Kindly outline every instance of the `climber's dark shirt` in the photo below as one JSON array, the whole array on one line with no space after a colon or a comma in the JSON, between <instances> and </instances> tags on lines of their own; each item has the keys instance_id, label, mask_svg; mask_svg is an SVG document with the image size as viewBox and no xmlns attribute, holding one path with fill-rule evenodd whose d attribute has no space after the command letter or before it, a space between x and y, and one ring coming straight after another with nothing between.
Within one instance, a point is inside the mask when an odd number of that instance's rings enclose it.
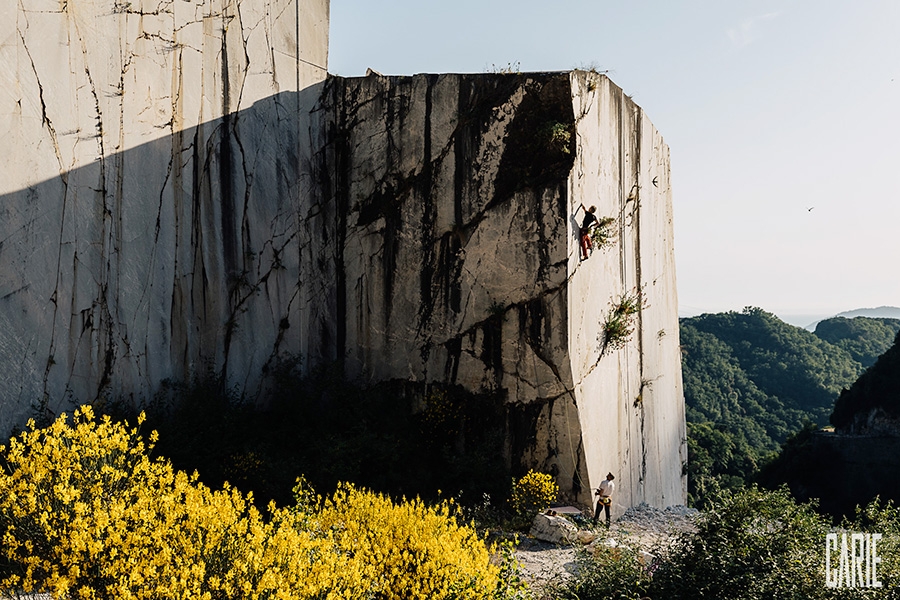
<instances>
[{"instance_id":1,"label":"climber's dark shirt","mask_svg":"<svg viewBox=\"0 0 900 600\"><path fill-rule=\"evenodd\" d=\"M586 212L581 228L582 228L582 231L587 231L591 225L597 221L596 216L590 212Z\"/></svg>"}]
</instances>

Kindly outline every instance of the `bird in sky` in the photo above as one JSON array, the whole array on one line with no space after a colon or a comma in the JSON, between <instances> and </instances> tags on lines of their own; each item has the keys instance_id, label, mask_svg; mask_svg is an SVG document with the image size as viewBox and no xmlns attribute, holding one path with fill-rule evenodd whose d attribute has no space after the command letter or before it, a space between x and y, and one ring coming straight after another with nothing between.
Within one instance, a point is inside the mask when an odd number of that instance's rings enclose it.
<instances>
[{"instance_id":1,"label":"bird in sky","mask_svg":"<svg viewBox=\"0 0 900 600\"><path fill-rule=\"evenodd\" d=\"M809 212L810 212L815 208L813 205L812 207L808 207L807 210Z\"/></svg>"}]
</instances>

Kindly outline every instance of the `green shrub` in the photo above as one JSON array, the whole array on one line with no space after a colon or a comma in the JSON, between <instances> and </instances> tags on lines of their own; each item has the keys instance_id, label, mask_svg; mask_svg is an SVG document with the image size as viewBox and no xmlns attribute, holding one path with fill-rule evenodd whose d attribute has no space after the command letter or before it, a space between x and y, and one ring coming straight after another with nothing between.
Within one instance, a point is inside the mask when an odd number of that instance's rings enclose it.
<instances>
[{"instance_id":1,"label":"green shrub","mask_svg":"<svg viewBox=\"0 0 900 600\"><path fill-rule=\"evenodd\" d=\"M595 227L590 230L590 236L592 244L595 249L601 249L611 245L616 240L616 232L614 229L615 219L611 217L600 217Z\"/></svg>"},{"instance_id":2,"label":"green shrub","mask_svg":"<svg viewBox=\"0 0 900 600\"><path fill-rule=\"evenodd\" d=\"M843 529L855 532L879 533L883 536L877 546L879 555L883 561L877 566L878 579L883 583L883 590L891 592L893 598L900 597L900 509L891 501L884 502L877 497L865 507L857 507L853 521L845 520L842 524Z\"/></svg>"},{"instance_id":3,"label":"green shrub","mask_svg":"<svg viewBox=\"0 0 900 600\"><path fill-rule=\"evenodd\" d=\"M696 533L684 534L665 556L653 578L650 596L662 598L730 599L741 600L796 598L822 598L826 594L823 558L825 536L828 531L828 521L816 513L812 504L797 504L790 496L786 488L771 492L749 487L734 493L724 491L712 501L709 508L699 519Z\"/></svg>"},{"instance_id":4,"label":"green shrub","mask_svg":"<svg viewBox=\"0 0 900 600\"><path fill-rule=\"evenodd\" d=\"M648 568L642 564L636 551L627 547L603 548L592 555L582 551L577 555L578 576L562 586L557 597L561 600L638 600L644 597L647 592L651 580Z\"/></svg>"},{"instance_id":5,"label":"green shrub","mask_svg":"<svg viewBox=\"0 0 900 600\"><path fill-rule=\"evenodd\" d=\"M540 130L539 135L545 142L549 148L556 152L568 155L572 153L571 142L574 127L570 124L552 121L544 124Z\"/></svg>"},{"instance_id":6,"label":"green shrub","mask_svg":"<svg viewBox=\"0 0 900 600\"><path fill-rule=\"evenodd\" d=\"M623 348L629 340L633 331L633 317L646 306L641 290L632 293L622 295L617 303L611 307L602 326L603 341L601 351L601 355L608 350L615 350Z\"/></svg>"},{"instance_id":7,"label":"green shrub","mask_svg":"<svg viewBox=\"0 0 900 600\"><path fill-rule=\"evenodd\" d=\"M578 557L578 575L557 590L557 597L563 600L628 599L648 598L672 600L775 600L786 599L835 600L871 598L900 598L900 511L892 503L876 500L857 511L854 519L844 521L840 527L844 532L879 533L883 536L877 547L882 561L876 568L876 573L883 586L880 590L865 588L827 588L825 574L825 538L834 529L826 518L815 511L815 504L794 502L786 488L771 492L750 487L734 491L718 490L710 494L706 511L699 518L696 531L683 533L670 544L654 549L657 559L649 566L642 565L635 552L621 547ZM832 555L832 569L837 566L838 558Z\"/></svg>"}]
</instances>

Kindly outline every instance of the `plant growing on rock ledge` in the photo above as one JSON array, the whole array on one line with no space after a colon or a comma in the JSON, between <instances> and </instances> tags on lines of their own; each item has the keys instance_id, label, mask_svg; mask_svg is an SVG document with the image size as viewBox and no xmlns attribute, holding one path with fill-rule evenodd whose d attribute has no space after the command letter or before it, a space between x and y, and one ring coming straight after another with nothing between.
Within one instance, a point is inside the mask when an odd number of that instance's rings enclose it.
<instances>
[{"instance_id":1,"label":"plant growing on rock ledge","mask_svg":"<svg viewBox=\"0 0 900 600\"><path fill-rule=\"evenodd\" d=\"M552 121L544 124L540 131L540 136L552 150L567 155L572 153L571 143L573 126L565 123Z\"/></svg>"},{"instance_id":2,"label":"plant growing on rock ledge","mask_svg":"<svg viewBox=\"0 0 900 600\"><path fill-rule=\"evenodd\" d=\"M521 74L521 66L519 61L515 62L508 62L506 66L499 66L493 63L489 69L486 69L486 72L496 74Z\"/></svg>"},{"instance_id":3,"label":"plant growing on rock ledge","mask_svg":"<svg viewBox=\"0 0 900 600\"><path fill-rule=\"evenodd\" d=\"M602 327L603 343L601 349L601 356L609 349L615 350L623 348L629 340L634 330L632 317L647 306L641 290L639 289L632 293L624 294L617 303L613 305L607 315Z\"/></svg>"},{"instance_id":4,"label":"plant growing on rock ledge","mask_svg":"<svg viewBox=\"0 0 900 600\"><path fill-rule=\"evenodd\" d=\"M596 226L591 229L590 234L592 244L595 249L602 249L612 245L616 237L616 232L613 226L615 222L614 217L602 217L597 220Z\"/></svg>"}]
</instances>

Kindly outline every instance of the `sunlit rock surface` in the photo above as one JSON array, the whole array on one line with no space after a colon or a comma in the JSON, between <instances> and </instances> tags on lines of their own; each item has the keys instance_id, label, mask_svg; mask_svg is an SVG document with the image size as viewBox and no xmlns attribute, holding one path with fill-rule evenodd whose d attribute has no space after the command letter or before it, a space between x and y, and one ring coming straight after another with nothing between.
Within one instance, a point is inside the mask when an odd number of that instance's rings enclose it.
<instances>
[{"instance_id":1,"label":"sunlit rock surface","mask_svg":"<svg viewBox=\"0 0 900 600\"><path fill-rule=\"evenodd\" d=\"M277 353L298 351L298 336L284 336L297 314L299 242L299 166L308 147L299 137L307 97L326 76L328 0L29 0L1 3L0 24L0 128L5 152L0 167L0 300L0 424L5 432L36 408L54 413L70 407L69 400L90 401L106 395L146 397L166 378L183 379L209 370L224 371L237 386L253 388Z\"/></svg>"},{"instance_id":2,"label":"sunlit rock surface","mask_svg":"<svg viewBox=\"0 0 900 600\"><path fill-rule=\"evenodd\" d=\"M0 133L6 151L0 167L0 420L4 433L37 410L51 415L96 398L147 399L162 383L214 372L251 399L259 396L276 361L300 355L306 368L335 362L357 382L409 381L503 394L508 411L504 433L509 461L555 473L565 498L586 503L608 470L617 474L614 513L642 501L659 506L684 503L684 420L678 342L668 149L641 110L605 77L594 73L434 75L326 79L328 0L30 0L2 3L0 15ZM623 349L603 348L602 324L614 302L638 289L646 302ZM577 234L581 202L615 219L616 242L580 262Z\"/></svg>"}]
</instances>

